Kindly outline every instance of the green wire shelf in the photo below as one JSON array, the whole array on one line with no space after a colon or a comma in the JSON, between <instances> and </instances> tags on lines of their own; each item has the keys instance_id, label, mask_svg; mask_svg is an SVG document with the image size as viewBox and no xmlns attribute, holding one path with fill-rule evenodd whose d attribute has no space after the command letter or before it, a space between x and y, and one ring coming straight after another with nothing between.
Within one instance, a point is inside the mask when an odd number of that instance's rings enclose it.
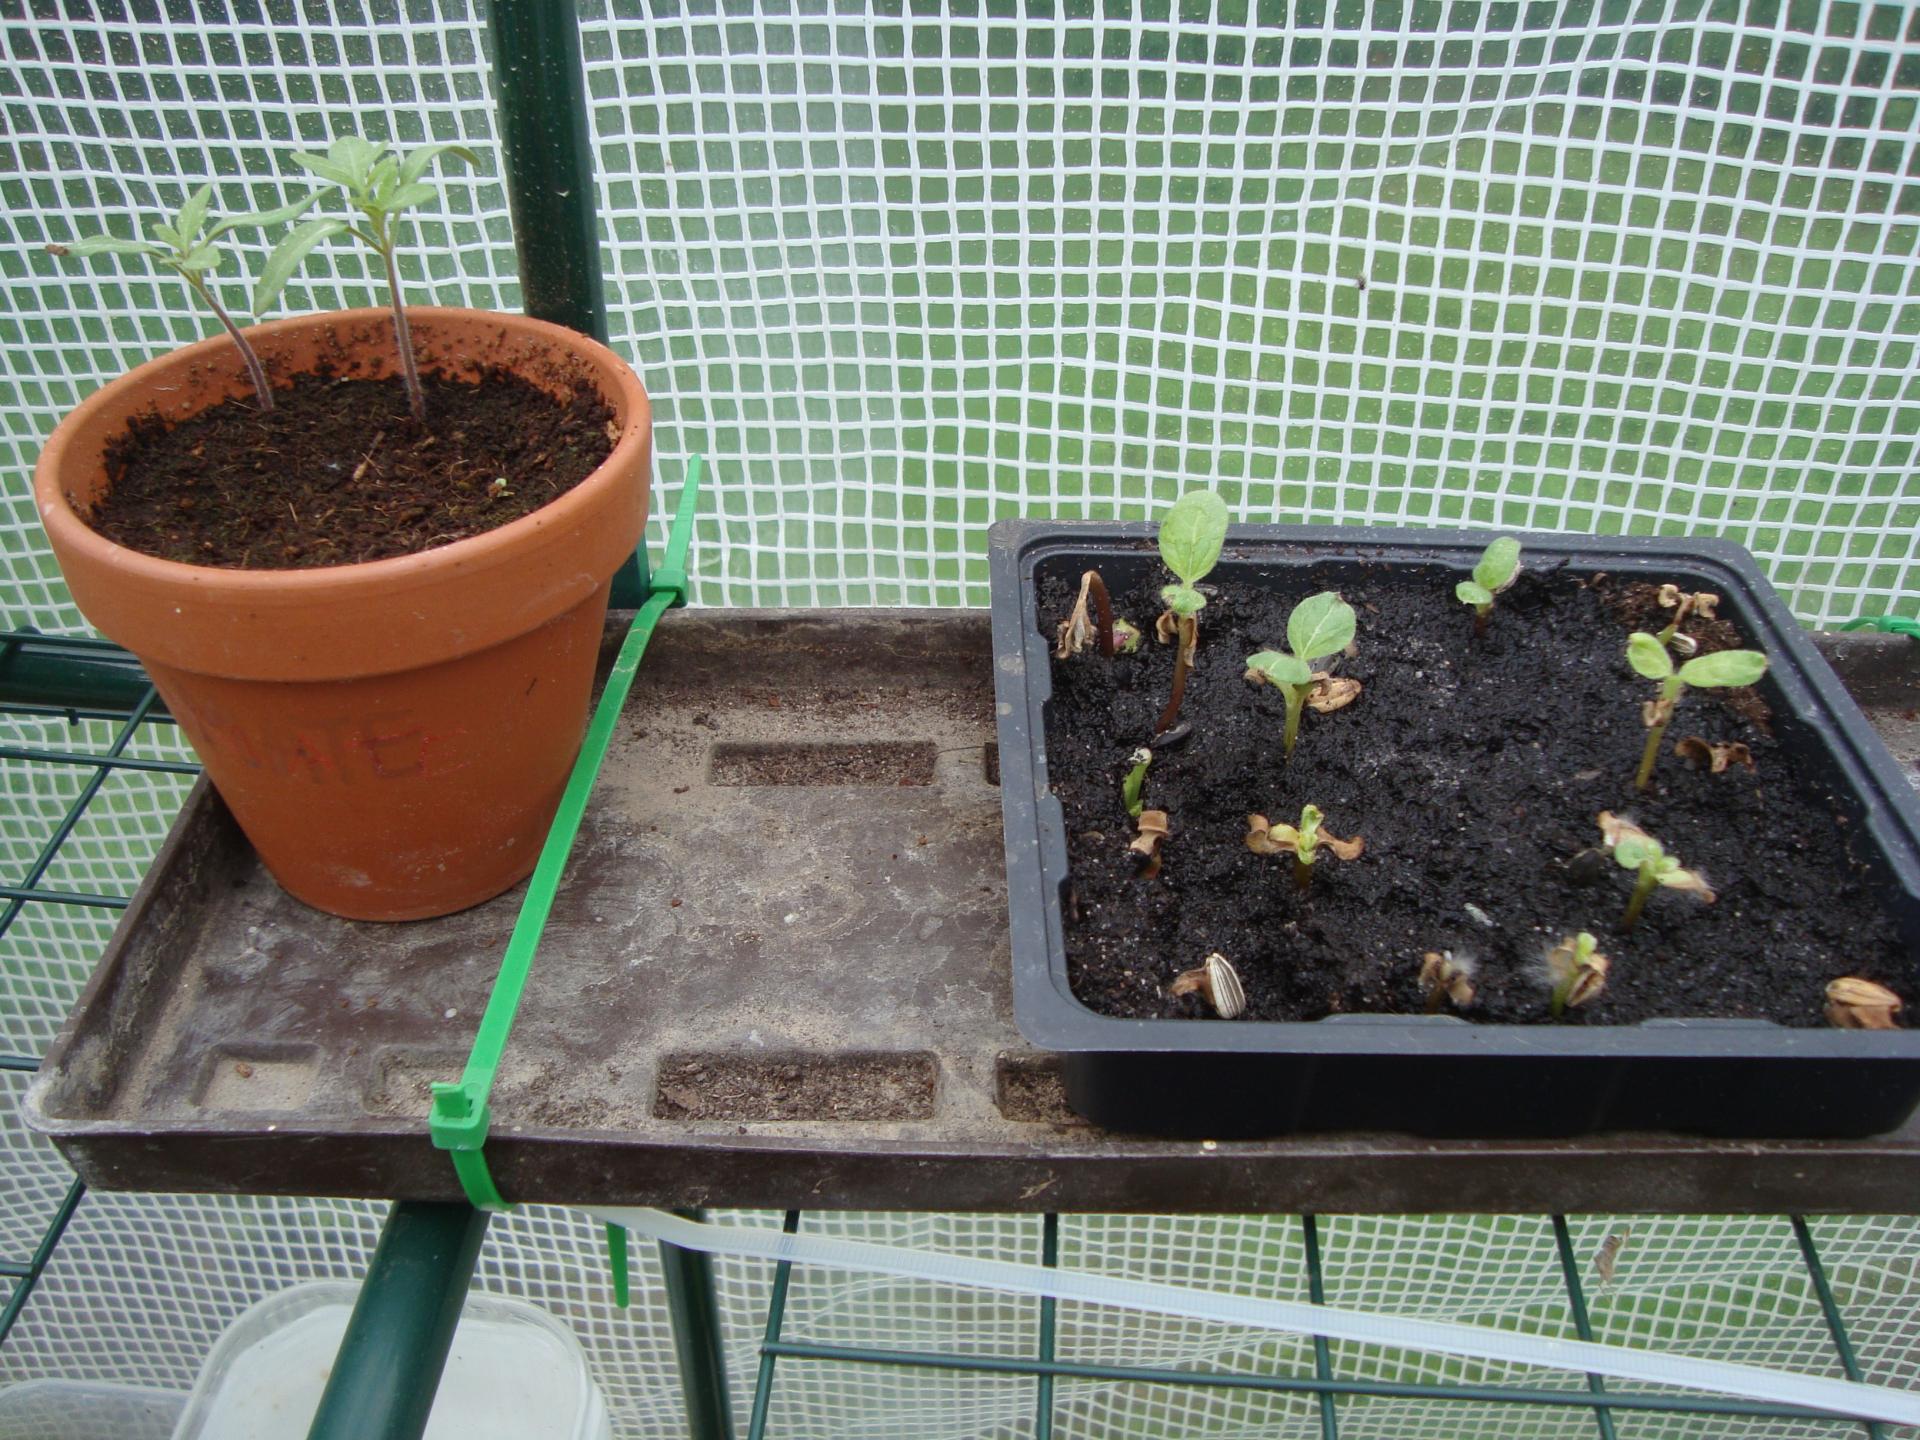
<instances>
[{"instance_id":1,"label":"green wire shelf","mask_svg":"<svg viewBox=\"0 0 1920 1440\"><path fill-rule=\"evenodd\" d=\"M1589 1374L1585 1390L1472 1384L1390 1382L1338 1376L1327 1340L1315 1337L1313 1373L1267 1375L1059 1361L1055 1356L1060 1337L1054 1301L1041 1300L1037 1350L1033 1357L799 1342L783 1339L791 1290L791 1262L781 1261L774 1268L746 1440L767 1440L778 1362L801 1360L853 1366L900 1367L985 1376L1030 1377L1035 1381L1034 1433L1038 1440L1052 1436L1060 1387L1075 1380L1305 1395L1316 1398L1321 1440L1339 1440L1341 1399L1371 1398L1591 1409L1598 1440L1616 1440L1615 1412L1788 1419L1825 1424L1835 1436L1854 1434L1885 1440L1884 1426L1790 1406L1698 1395L1609 1391L1600 1377ZM1851 1381L1864 1378L1813 1236L1802 1217L1788 1217L1840 1368ZM1594 1339L1567 1219L1557 1214L1546 1221L1551 1227L1570 1316L1580 1340ZM1331 1257L1323 1250L1315 1215L1297 1216L1311 1300L1318 1305L1326 1302L1324 1275ZM1046 1215L1039 1259L1050 1268L1057 1261L1058 1215ZM786 1234L799 1233L804 1213L790 1210L783 1221ZM703 1440L720 1440L721 1432L695 1432Z\"/></svg>"},{"instance_id":2,"label":"green wire shelf","mask_svg":"<svg viewBox=\"0 0 1920 1440\"><path fill-rule=\"evenodd\" d=\"M112 774L122 771L198 774L197 764L136 758L125 753L146 726L172 725L153 688L132 658L108 642L78 637L54 637L25 630L0 633L0 717L64 717L75 727L83 720L118 722L112 741L100 752L44 746L16 745L0 746L0 764L82 768L91 772L18 882L0 885L0 936L6 936L29 904L63 905L120 910L130 902L127 895L67 891L42 884ZM24 1259L0 1258L0 1284L7 1287L4 1307L0 1307L0 1346L10 1337L86 1194L85 1184L75 1178L47 1220L30 1254ZM0 1072L31 1073L40 1068L38 1055L0 1054Z\"/></svg>"}]
</instances>

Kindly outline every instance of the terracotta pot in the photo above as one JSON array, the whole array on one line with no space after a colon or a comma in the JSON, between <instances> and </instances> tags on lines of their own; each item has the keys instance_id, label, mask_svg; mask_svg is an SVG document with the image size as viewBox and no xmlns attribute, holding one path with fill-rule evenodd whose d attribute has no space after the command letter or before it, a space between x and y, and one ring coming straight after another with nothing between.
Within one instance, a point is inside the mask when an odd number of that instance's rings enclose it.
<instances>
[{"instance_id":1,"label":"terracotta pot","mask_svg":"<svg viewBox=\"0 0 1920 1440\"><path fill-rule=\"evenodd\" d=\"M37 508L77 606L100 631L138 655L203 760L207 773L281 886L308 904L354 919L402 920L448 914L501 893L531 872L582 737L612 575L638 543L646 515L652 439L649 399L632 371L604 345L549 323L489 312L423 308L408 311L422 368L460 376L503 365L556 394L585 378L605 396L622 431L611 457L584 482L540 511L488 533L412 556L315 570L275 571L194 567L143 555L106 541L81 519L105 489L104 448L140 413L183 419L225 398L251 393L229 339L212 338L151 361L99 390L63 420L44 448L34 476ZM279 379L325 364L337 373L384 377L397 367L389 312L360 309L272 323L248 332L270 373Z\"/></svg>"}]
</instances>

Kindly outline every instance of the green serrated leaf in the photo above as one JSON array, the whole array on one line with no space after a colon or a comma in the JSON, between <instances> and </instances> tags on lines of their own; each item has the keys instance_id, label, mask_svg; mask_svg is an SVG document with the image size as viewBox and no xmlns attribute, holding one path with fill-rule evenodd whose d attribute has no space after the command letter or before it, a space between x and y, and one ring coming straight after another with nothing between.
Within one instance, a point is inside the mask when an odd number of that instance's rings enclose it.
<instances>
[{"instance_id":1,"label":"green serrated leaf","mask_svg":"<svg viewBox=\"0 0 1920 1440\"><path fill-rule=\"evenodd\" d=\"M158 220L149 220L148 225L148 233L167 248L176 251L184 249L185 245L178 230L171 224Z\"/></svg>"},{"instance_id":2,"label":"green serrated leaf","mask_svg":"<svg viewBox=\"0 0 1920 1440\"><path fill-rule=\"evenodd\" d=\"M435 159L443 155L451 155L471 166L479 166L478 155L471 149L459 142L424 145L408 152L400 165L399 178L403 186L418 182Z\"/></svg>"},{"instance_id":3,"label":"green serrated leaf","mask_svg":"<svg viewBox=\"0 0 1920 1440\"><path fill-rule=\"evenodd\" d=\"M270 227L290 222L298 218L319 199L320 192L314 191L299 199L273 209L229 217L216 223L207 235L210 242L236 229Z\"/></svg>"},{"instance_id":4,"label":"green serrated leaf","mask_svg":"<svg viewBox=\"0 0 1920 1440\"><path fill-rule=\"evenodd\" d=\"M103 254L159 256L165 253L162 247L143 241L122 239L111 236L101 235L83 238L66 245L49 245L49 251L63 257L84 259Z\"/></svg>"},{"instance_id":5,"label":"green serrated leaf","mask_svg":"<svg viewBox=\"0 0 1920 1440\"><path fill-rule=\"evenodd\" d=\"M1246 663L1248 670L1256 673L1275 686L1298 686L1310 684L1313 678L1310 665L1293 655L1277 651L1262 651L1248 657Z\"/></svg>"},{"instance_id":6,"label":"green serrated leaf","mask_svg":"<svg viewBox=\"0 0 1920 1440\"><path fill-rule=\"evenodd\" d=\"M297 165L320 178L351 188L357 184L359 177L333 158L308 152L294 152L290 157Z\"/></svg>"},{"instance_id":7,"label":"green serrated leaf","mask_svg":"<svg viewBox=\"0 0 1920 1440\"><path fill-rule=\"evenodd\" d=\"M1649 679L1664 680L1673 674L1673 663L1669 652L1656 636L1645 632L1634 632L1629 638L1626 655L1629 664L1639 674Z\"/></svg>"},{"instance_id":8,"label":"green serrated leaf","mask_svg":"<svg viewBox=\"0 0 1920 1440\"><path fill-rule=\"evenodd\" d=\"M342 233L347 229L345 222L334 217L320 217L306 222L292 230L269 255L256 286L253 301L253 313L258 316L267 310L313 248L325 240Z\"/></svg>"},{"instance_id":9,"label":"green serrated leaf","mask_svg":"<svg viewBox=\"0 0 1920 1440\"><path fill-rule=\"evenodd\" d=\"M1485 590L1498 594L1512 584L1519 571L1521 549L1519 541L1511 537L1500 537L1489 544L1473 571L1473 579Z\"/></svg>"},{"instance_id":10,"label":"green serrated leaf","mask_svg":"<svg viewBox=\"0 0 1920 1440\"><path fill-rule=\"evenodd\" d=\"M220 256L216 247L209 242L198 246L185 255L174 258L170 261L175 268L184 272L189 271L197 273L218 267Z\"/></svg>"},{"instance_id":11,"label":"green serrated leaf","mask_svg":"<svg viewBox=\"0 0 1920 1440\"><path fill-rule=\"evenodd\" d=\"M1494 599L1492 592L1474 581L1462 581L1457 584L1455 592L1457 599L1464 603L1478 607L1492 604Z\"/></svg>"},{"instance_id":12,"label":"green serrated leaf","mask_svg":"<svg viewBox=\"0 0 1920 1440\"><path fill-rule=\"evenodd\" d=\"M329 149L328 158L343 169L350 178L345 183L357 189L365 189L376 164L388 148L352 133L336 137Z\"/></svg>"},{"instance_id":13,"label":"green serrated leaf","mask_svg":"<svg viewBox=\"0 0 1920 1440\"><path fill-rule=\"evenodd\" d=\"M1212 490L1194 490L1181 495L1163 518L1159 530L1159 549L1165 565L1188 586L1194 585L1214 568L1222 549L1228 522L1228 512L1224 501Z\"/></svg>"},{"instance_id":14,"label":"green serrated leaf","mask_svg":"<svg viewBox=\"0 0 1920 1440\"><path fill-rule=\"evenodd\" d=\"M180 209L175 225L178 245L183 248L190 246L201 230L214 197L214 186L209 182L190 194Z\"/></svg>"},{"instance_id":15,"label":"green serrated leaf","mask_svg":"<svg viewBox=\"0 0 1920 1440\"><path fill-rule=\"evenodd\" d=\"M384 207L390 215L436 199L438 192L434 186L422 183L400 185L387 199Z\"/></svg>"},{"instance_id":16,"label":"green serrated leaf","mask_svg":"<svg viewBox=\"0 0 1920 1440\"><path fill-rule=\"evenodd\" d=\"M1342 651L1355 638L1355 612L1334 592L1322 592L1309 597L1294 608L1288 619L1288 640L1293 653L1305 663Z\"/></svg>"},{"instance_id":17,"label":"green serrated leaf","mask_svg":"<svg viewBox=\"0 0 1920 1440\"><path fill-rule=\"evenodd\" d=\"M392 192L399 184L399 159L390 154L377 159L368 173L364 192L382 209L389 205Z\"/></svg>"},{"instance_id":18,"label":"green serrated leaf","mask_svg":"<svg viewBox=\"0 0 1920 1440\"><path fill-rule=\"evenodd\" d=\"M1699 687L1733 687L1753 685L1767 672L1768 658L1760 652L1749 650L1729 650L1694 657L1679 668L1679 678L1687 685Z\"/></svg>"}]
</instances>

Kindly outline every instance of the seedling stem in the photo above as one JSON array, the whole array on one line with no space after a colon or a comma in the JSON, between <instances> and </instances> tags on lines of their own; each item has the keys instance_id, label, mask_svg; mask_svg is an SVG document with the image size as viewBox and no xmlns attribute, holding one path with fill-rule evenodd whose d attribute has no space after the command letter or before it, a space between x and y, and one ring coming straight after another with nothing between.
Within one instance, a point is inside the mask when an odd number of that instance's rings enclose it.
<instances>
[{"instance_id":1,"label":"seedling stem","mask_svg":"<svg viewBox=\"0 0 1920 1440\"><path fill-rule=\"evenodd\" d=\"M1177 720L1182 706L1187 680L1197 645L1197 619L1193 614L1174 615L1174 629L1177 642L1174 671L1169 702L1158 719L1154 732L1156 737L1171 729Z\"/></svg>"},{"instance_id":2,"label":"seedling stem","mask_svg":"<svg viewBox=\"0 0 1920 1440\"><path fill-rule=\"evenodd\" d=\"M1197 615L1207 601L1196 585L1216 566L1225 540L1228 517L1226 503L1212 490L1196 490L1180 495L1160 524L1158 540L1162 560L1178 581L1163 588L1162 597L1168 609L1156 628L1163 642L1171 638L1177 642L1175 668L1170 698L1155 727L1156 736L1172 728L1178 719L1187 679L1197 648Z\"/></svg>"}]
</instances>

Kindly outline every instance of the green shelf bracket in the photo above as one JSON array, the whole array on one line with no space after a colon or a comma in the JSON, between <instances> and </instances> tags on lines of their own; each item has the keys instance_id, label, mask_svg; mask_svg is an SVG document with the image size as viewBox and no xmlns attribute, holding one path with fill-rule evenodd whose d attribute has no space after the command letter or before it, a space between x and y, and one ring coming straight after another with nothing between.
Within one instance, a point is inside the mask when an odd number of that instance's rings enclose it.
<instances>
[{"instance_id":1,"label":"green shelf bracket","mask_svg":"<svg viewBox=\"0 0 1920 1440\"><path fill-rule=\"evenodd\" d=\"M449 1153L464 1192L475 1207L494 1212L511 1208L492 1179L483 1153L490 1126L490 1096L531 968L601 765L654 628L666 610L686 604L687 560L704 467L701 456L689 461L662 565L651 573L648 597L637 611L607 679L515 923L460 1082L434 1082L428 1124L434 1144Z\"/></svg>"}]
</instances>

